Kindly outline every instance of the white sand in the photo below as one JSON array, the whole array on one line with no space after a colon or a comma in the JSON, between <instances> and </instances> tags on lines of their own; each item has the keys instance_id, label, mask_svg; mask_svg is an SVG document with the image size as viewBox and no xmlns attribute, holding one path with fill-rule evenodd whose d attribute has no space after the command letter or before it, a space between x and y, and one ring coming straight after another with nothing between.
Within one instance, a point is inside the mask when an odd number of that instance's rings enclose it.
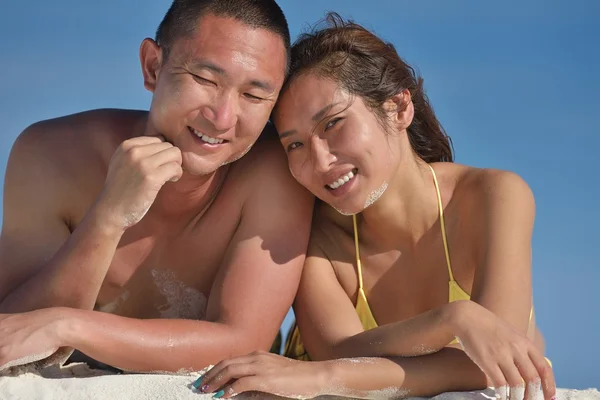
<instances>
[{"instance_id":1,"label":"white sand","mask_svg":"<svg viewBox=\"0 0 600 400\"><path fill-rule=\"evenodd\" d=\"M192 388L191 384L201 373L194 373L179 375L153 374L130 374L116 375L105 371L91 370L84 364L73 364L61 368L57 366L48 367L36 372L28 372L15 376L0 376L0 400L60 400L64 399L75 400L102 400L106 399L117 400L174 399L192 399L196 400L211 399L212 395L200 394ZM494 392L489 389L485 391L441 394L432 398L436 400L477 400L494 399ZM583 391L559 389L558 399L565 400L577 400L600 399L600 392L595 389ZM257 398L262 399L282 399L260 393L240 395L235 399Z\"/></svg>"}]
</instances>

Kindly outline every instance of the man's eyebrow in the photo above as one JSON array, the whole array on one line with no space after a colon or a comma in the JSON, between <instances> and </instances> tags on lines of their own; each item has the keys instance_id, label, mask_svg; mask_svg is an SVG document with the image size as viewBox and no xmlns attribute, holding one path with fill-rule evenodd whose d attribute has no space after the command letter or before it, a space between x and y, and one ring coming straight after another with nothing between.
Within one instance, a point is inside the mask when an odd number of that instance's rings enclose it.
<instances>
[{"instance_id":1,"label":"man's eyebrow","mask_svg":"<svg viewBox=\"0 0 600 400\"><path fill-rule=\"evenodd\" d=\"M192 69L200 70L201 69L206 69L214 72L220 75L225 76L226 76L226 71L222 68L215 64L209 61L199 60L195 60L197 61L193 61L189 64Z\"/></svg>"},{"instance_id":2,"label":"man's eyebrow","mask_svg":"<svg viewBox=\"0 0 600 400\"><path fill-rule=\"evenodd\" d=\"M203 60L197 60L189 63L191 69L198 70L204 69L209 70L218 74L225 77L228 75L225 70L219 66L209 61ZM250 85L270 93L273 93L275 90L272 84L266 81L254 79L249 82Z\"/></svg>"},{"instance_id":3,"label":"man's eyebrow","mask_svg":"<svg viewBox=\"0 0 600 400\"><path fill-rule=\"evenodd\" d=\"M339 102L335 103L332 103L324 107L320 110L312 117L312 121L316 122L322 119L326 113L327 113L334 107L339 104L341 103ZM279 138L282 139L297 133L296 129L292 129L279 134Z\"/></svg>"},{"instance_id":4,"label":"man's eyebrow","mask_svg":"<svg viewBox=\"0 0 600 400\"><path fill-rule=\"evenodd\" d=\"M252 80L251 79L250 84L251 85L258 88L270 93L274 92L274 88L273 87L269 82L258 80Z\"/></svg>"}]
</instances>

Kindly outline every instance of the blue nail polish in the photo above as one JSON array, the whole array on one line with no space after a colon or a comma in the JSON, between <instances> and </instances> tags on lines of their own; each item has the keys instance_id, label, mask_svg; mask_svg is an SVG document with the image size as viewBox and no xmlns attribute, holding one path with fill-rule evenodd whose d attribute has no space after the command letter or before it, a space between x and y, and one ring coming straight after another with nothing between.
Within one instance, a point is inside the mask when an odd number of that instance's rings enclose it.
<instances>
[{"instance_id":1,"label":"blue nail polish","mask_svg":"<svg viewBox=\"0 0 600 400\"><path fill-rule=\"evenodd\" d=\"M191 385L195 388L198 389L202 382L202 380L203 376L201 376Z\"/></svg>"},{"instance_id":2,"label":"blue nail polish","mask_svg":"<svg viewBox=\"0 0 600 400\"><path fill-rule=\"evenodd\" d=\"M220 398L224 396L225 392L222 390L220 390L220 391L216 393L213 397L214 398Z\"/></svg>"}]
</instances>

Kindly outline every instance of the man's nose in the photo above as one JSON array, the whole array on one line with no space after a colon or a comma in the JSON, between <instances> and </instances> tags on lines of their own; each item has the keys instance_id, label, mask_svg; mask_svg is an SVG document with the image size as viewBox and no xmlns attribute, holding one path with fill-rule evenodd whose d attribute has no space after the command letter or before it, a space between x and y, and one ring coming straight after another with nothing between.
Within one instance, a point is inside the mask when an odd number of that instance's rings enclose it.
<instances>
[{"instance_id":1,"label":"man's nose","mask_svg":"<svg viewBox=\"0 0 600 400\"><path fill-rule=\"evenodd\" d=\"M226 131L232 128L237 124L239 107L238 106L238 101L237 97L233 95L230 91L229 93L222 93L214 97L212 103L205 107L202 112L204 117L213 124L216 131Z\"/></svg>"}]
</instances>

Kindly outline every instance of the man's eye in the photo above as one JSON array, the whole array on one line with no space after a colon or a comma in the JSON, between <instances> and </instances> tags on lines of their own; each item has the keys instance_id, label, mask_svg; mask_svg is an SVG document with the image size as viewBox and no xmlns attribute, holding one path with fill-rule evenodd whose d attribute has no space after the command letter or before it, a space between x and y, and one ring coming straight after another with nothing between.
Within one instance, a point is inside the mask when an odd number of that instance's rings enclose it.
<instances>
[{"instance_id":1,"label":"man's eye","mask_svg":"<svg viewBox=\"0 0 600 400\"><path fill-rule=\"evenodd\" d=\"M249 99L253 101L260 102L260 101L264 101L265 99L261 97L255 96L251 94L247 93L245 93L244 96L245 96Z\"/></svg>"},{"instance_id":2,"label":"man's eye","mask_svg":"<svg viewBox=\"0 0 600 400\"><path fill-rule=\"evenodd\" d=\"M216 83L208 79L202 77L198 75L195 75L193 74L194 79L201 83L205 84L209 84L215 86L216 86Z\"/></svg>"}]
</instances>

